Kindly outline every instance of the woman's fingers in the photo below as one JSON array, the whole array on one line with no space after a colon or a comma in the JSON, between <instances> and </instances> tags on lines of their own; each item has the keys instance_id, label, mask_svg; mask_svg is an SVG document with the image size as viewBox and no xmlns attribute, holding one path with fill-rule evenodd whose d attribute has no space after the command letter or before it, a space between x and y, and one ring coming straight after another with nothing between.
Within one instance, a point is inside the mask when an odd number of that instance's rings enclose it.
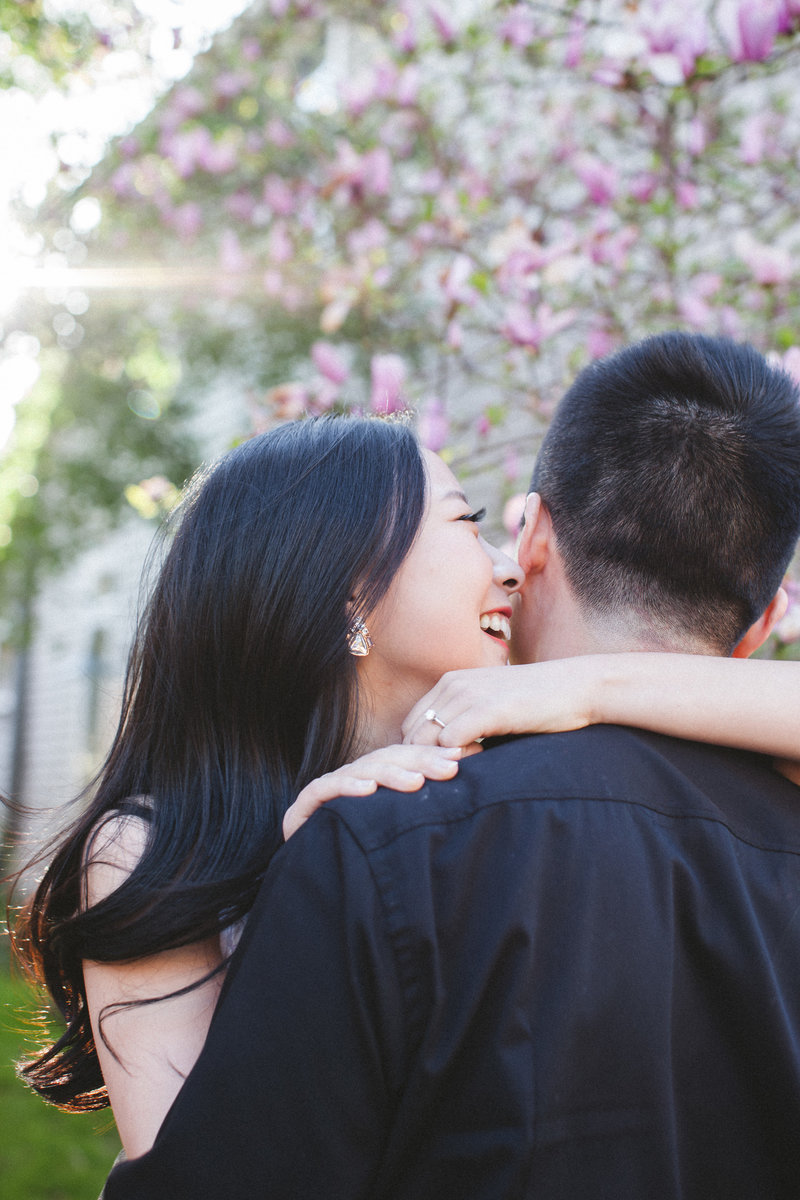
<instances>
[{"instance_id":1,"label":"woman's fingers","mask_svg":"<svg viewBox=\"0 0 800 1200\"><path fill-rule=\"evenodd\" d=\"M299 794L284 816L283 829L285 841L325 802L341 795L368 795L381 786L404 792L415 791L422 787L426 778L440 780L452 778L457 772L461 751L459 747L447 748L435 746L395 745L372 752L339 769L311 781Z\"/></svg>"},{"instance_id":2,"label":"woman's fingers","mask_svg":"<svg viewBox=\"0 0 800 1200\"><path fill-rule=\"evenodd\" d=\"M346 794L365 795L375 791L377 785L374 780L362 778L340 776L334 780L334 773L314 779L299 793L297 798L284 815L282 824L284 840L288 839L323 803L337 796Z\"/></svg>"},{"instance_id":3,"label":"woman's fingers","mask_svg":"<svg viewBox=\"0 0 800 1200\"><path fill-rule=\"evenodd\" d=\"M445 676L410 712L403 723L402 730L405 744L438 745L444 747L466 746L487 733L484 727L487 706L469 673L460 672L451 676Z\"/></svg>"},{"instance_id":4,"label":"woman's fingers","mask_svg":"<svg viewBox=\"0 0 800 1200\"><path fill-rule=\"evenodd\" d=\"M454 671L445 674L432 690L413 707L402 726L404 743L435 744L448 747L457 745L466 746L478 739L504 733L519 732L529 726L519 724L517 709L521 684L518 673L521 668L497 667ZM524 695L533 690L526 682Z\"/></svg>"}]
</instances>

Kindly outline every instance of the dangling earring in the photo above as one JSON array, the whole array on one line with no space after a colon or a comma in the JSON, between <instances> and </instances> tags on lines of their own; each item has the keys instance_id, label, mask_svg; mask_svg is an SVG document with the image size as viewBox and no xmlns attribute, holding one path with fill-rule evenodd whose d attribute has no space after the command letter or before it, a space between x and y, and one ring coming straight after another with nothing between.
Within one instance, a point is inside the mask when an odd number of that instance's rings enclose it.
<instances>
[{"instance_id":1,"label":"dangling earring","mask_svg":"<svg viewBox=\"0 0 800 1200\"><path fill-rule=\"evenodd\" d=\"M348 649L351 654L358 657L367 656L374 644L365 623L359 618L355 618L348 631L347 638Z\"/></svg>"}]
</instances>

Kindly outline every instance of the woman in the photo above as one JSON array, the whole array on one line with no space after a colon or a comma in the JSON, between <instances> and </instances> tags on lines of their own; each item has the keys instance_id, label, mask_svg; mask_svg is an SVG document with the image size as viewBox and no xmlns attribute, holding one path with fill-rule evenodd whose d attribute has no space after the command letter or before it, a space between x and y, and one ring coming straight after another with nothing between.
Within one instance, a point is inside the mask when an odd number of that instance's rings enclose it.
<instances>
[{"instance_id":1,"label":"woman","mask_svg":"<svg viewBox=\"0 0 800 1200\"><path fill-rule=\"evenodd\" d=\"M428 504L425 465L413 433L399 423L335 419L295 423L244 443L193 482L182 508L131 652L120 724L87 806L60 841L17 935L19 949L45 983L68 1024L64 1036L22 1072L45 1099L77 1111L105 1106L109 1095L127 1153L145 1150L202 1044L221 980L225 952L220 947L248 911L271 856L282 840L282 821L293 800L314 779L371 750L401 741L401 720L411 705L447 669L505 662L506 640L480 630L482 613L509 614L508 593L517 585L514 564L481 548L474 515L442 463ZM460 593L457 605L437 613L442 627L417 627L417 654L392 632L398 621L391 585L412 546L429 545L438 562L448 557ZM373 790L377 783L403 788L454 773L457 755L441 749L401 747L315 786L315 802L330 794ZM383 651L368 656L367 613Z\"/></svg>"},{"instance_id":2,"label":"woman","mask_svg":"<svg viewBox=\"0 0 800 1200\"><path fill-rule=\"evenodd\" d=\"M44 1097L78 1111L111 1103L128 1155L146 1151L204 1040L229 950L274 850L324 799L340 793L365 794L381 784L412 791L426 776L445 779L457 770L458 748L398 746L409 709L422 729L445 735L425 714L426 696L445 672L501 666L506 661L510 597L521 583L519 568L480 541L475 514L443 461L422 451L403 424L335 418L291 424L241 445L191 486L132 651L120 726L88 808L65 835L31 904L19 941L68 1021L65 1036L22 1071ZM551 699L533 694L528 682L522 707L528 729L547 724ZM566 703L557 727L570 728L576 716ZM767 737L760 748L780 751Z\"/></svg>"}]
</instances>

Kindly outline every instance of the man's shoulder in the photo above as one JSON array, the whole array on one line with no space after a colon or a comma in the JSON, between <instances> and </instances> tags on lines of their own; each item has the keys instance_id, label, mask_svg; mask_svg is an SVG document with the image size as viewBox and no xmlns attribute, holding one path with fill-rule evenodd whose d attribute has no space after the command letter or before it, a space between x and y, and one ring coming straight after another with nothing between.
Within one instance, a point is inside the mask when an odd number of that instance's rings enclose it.
<instances>
[{"instance_id":1,"label":"man's shoulder","mask_svg":"<svg viewBox=\"0 0 800 1200\"><path fill-rule=\"evenodd\" d=\"M527 807L533 822L556 805L565 819L581 805L596 806L608 822L618 819L620 812L633 808L660 818L701 819L723 823L735 836L752 843L800 852L800 790L775 772L761 756L622 727L604 725L563 733L521 736L495 741L480 754L463 761L454 780L443 783L430 781L417 793L398 793L384 788L368 799L341 798L330 805L364 847L372 849L418 829L463 823L511 805Z\"/></svg>"}]
</instances>

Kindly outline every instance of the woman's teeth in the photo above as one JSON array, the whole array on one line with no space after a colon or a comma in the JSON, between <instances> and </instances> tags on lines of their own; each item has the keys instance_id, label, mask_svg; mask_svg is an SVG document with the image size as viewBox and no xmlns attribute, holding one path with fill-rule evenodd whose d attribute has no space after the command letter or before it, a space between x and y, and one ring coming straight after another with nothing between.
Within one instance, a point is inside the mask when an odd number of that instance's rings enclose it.
<instances>
[{"instance_id":1,"label":"woman's teeth","mask_svg":"<svg viewBox=\"0 0 800 1200\"><path fill-rule=\"evenodd\" d=\"M480 626L482 630L499 635L506 640L510 640L510 623L508 618L498 613L483 614L480 619Z\"/></svg>"}]
</instances>

